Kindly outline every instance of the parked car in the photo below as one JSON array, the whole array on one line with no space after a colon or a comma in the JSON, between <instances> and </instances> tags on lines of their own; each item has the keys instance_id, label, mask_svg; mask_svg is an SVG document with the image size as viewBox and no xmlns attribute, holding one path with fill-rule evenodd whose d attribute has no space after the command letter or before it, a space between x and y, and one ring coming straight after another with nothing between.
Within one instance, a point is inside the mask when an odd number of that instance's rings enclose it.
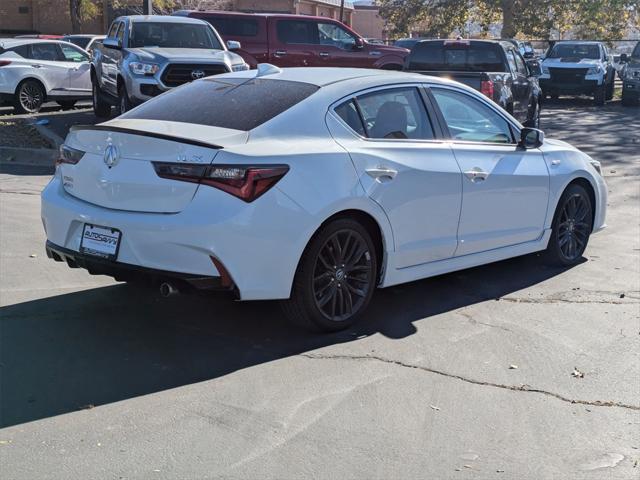
<instances>
[{"instance_id":1,"label":"parked car","mask_svg":"<svg viewBox=\"0 0 640 480\"><path fill-rule=\"evenodd\" d=\"M419 42L424 40L428 40L425 38L401 38L403 39L399 39L394 42L394 46L401 48L405 48L410 50Z\"/></svg>"},{"instance_id":2,"label":"parked car","mask_svg":"<svg viewBox=\"0 0 640 480\"><path fill-rule=\"evenodd\" d=\"M555 98L562 94L577 95L584 94L593 96L596 105L604 105L605 101L612 99L614 94L615 72L606 46L602 42L586 41L563 41L556 43L550 48L541 65L540 85L545 96Z\"/></svg>"},{"instance_id":3,"label":"parked car","mask_svg":"<svg viewBox=\"0 0 640 480\"><path fill-rule=\"evenodd\" d=\"M91 54L96 45L96 42L100 43L107 37L104 35L82 34L73 34L69 35L66 35L61 39L74 44L85 50Z\"/></svg>"},{"instance_id":4,"label":"parked car","mask_svg":"<svg viewBox=\"0 0 640 480\"><path fill-rule=\"evenodd\" d=\"M199 80L170 91L102 125L72 127L62 149L57 172L42 193L42 214L49 258L122 280L148 279L164 296L183 291L223 289L241 300L281 299L287 317L300 325L326 331L344 329L362 316L376 289L542 250L551 263L567 266L579 262L591 234L605 227L607 188L598 162L564 142L545 139L542 131L523 127L487 97L464 85L441 78L369 69L317 68L282 69L261 64L256 71L230 73Z\"/></svg>"},{"instance_id":5,"label":"parked car","mask_svg":"<svg viewBox=\"0 0 640 480\"><path fill-rule=\"evenodd\" d=\"M202 19L211 23L225 41L236 41L241 43L242 49L235 49L253 69L259 63L268 62L280 67L323 66L377 68L396 70L401 70L404 58L409 50L367 43L361 36L342 23L330 18L296 15L274 14L248 14L229 12L185 11L173 13L177 15Z\"/></svg>"},{"instance_id":6,"label":"parked car","mask_svg":"<svg viewBox=\"0 0 640 480\"><path fill-rule=\"evenodd\" d=\"M92 61L91 76L93 88L93 106L97 117L109 117L112 105L118 105L120 114L137 105L172 88L202 77L249 68L241 57L229 51L215 30L206 22L190 18L170 16L123 16L114 20L102 45L95 49Z\"/></svg>"},{"instance_id":7,"label":"parked car","mask_svg":"<svg viewBox=\"0 0 640 480\"><path fill-rule=\"evenodd\" d=\"M61 40L63 36L62 35L48 34L26 34L22 35L18 35L13 38L20 39L36 39L57 40Z\"/></svg>"},{"instance_id":8,"label":"parked car","mask_svg":"<svg viewBox=\"0 0 640 480\"><path fill-rule=\"evenodd\" d=\"M422 74L446 77L463 83L483 93L525 125L538 128L540 119L541 93L535 71L528 65L513 44L504 41L482 40L430 40L420 42L414 46L406 60L405 70Z\"/></svg>"},{"instance_id":9,"label":"parked car","mask_svg":"<svg viewBox=\"0 0 640 480\"><path fill-rule=\"evenodd\" d=\"M55 101L65 109L72 108L76 101L90 98L91 91L89 56L87 52L67 42L33 39L0 39L0 103L9 103L13 105L17 113L34 113L39 111L46 101Z\"/></svg>"},{"instance_id":10,"label":"parked car","mask_svg":"<svg viewBox=\"0 0 640 480\"><path fill-rule=\"evenodd\" d=\"M623 65L621 71L621 76L623 81L622 100L622 104L626 106L638 105L640 98L640 42L638 42L635 47L631 55L621 54L621 61Z\"/></svg>"}]
</instances>

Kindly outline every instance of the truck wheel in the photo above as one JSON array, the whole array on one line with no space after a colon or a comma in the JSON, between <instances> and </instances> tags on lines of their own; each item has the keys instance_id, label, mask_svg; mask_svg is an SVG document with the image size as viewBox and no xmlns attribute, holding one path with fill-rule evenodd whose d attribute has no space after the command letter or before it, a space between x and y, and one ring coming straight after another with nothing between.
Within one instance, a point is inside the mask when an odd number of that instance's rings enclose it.
<instances>
[{"instance_id":1,"label":"truck wheel","mask_svg":"<svg viewBox=\"0 0 640 480\"><path fill-rule=\"evenodd\" d=\"M606 89L606 100L608 101L613 99L614 93L615 84L615 80L613 77L611 81L607 86Z\"/></svg>"},{"instance_id":2,"label":"truck wheel","mask_svg":"<svg viewBox=\"0 0 640 480\"><path fill-rule=\"evenodd\" d=\"M535 101L532 112L529 118L525 123L525 126L532 128L539 128L540 124L540 101Z\"/></svg>"},{"instance_id":3,"label":"truck wheel","mask_svg":"<svg viewBox=\"0 0 640 480\"><path fill-rule=\"evenodd\" d=\"M95 77L92 82L92 100L94 113L96 117L101 118L108 118L111 114L111 105L104 101L101 97L101 93L100 88L97 83Z\"/></svg>"},{"instance_id":4,"label":"truck wheel","mask_svg":"<svg viewBox=\"0 0 640 480\"><path fill-rule=\"evenodd\" d=\"M597 87L594 93L594 101L595 105L600 106L601 106L605 105L606 97L606 87L607 86L604 85Z\"/></svg>"},{"instance_id":5,"label":"truck wheel","mask_svg":"<svg viewBox=\"0 0 640 480\"><path fill-rule=\"evenodd\" d=\"M38 80L28 79L19 84L16 90L14 98L14 107L16 112L21 114L28 113L37 113L41 108L45 100L45 93L41 83Z\"/></svg>"}]
</instances>

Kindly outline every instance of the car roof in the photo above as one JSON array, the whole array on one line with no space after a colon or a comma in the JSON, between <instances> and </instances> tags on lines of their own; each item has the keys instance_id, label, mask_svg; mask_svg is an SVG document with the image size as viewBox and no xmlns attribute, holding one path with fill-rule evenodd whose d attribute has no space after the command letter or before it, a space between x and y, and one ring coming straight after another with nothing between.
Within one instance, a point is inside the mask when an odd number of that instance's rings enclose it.
<instances>
[{"instance_id":1,"label":"car roof","mask_svg":"<svg viewBox=\"0 0 640 480\"><path fill-rule=\"evenodd\" d=\"M321 87L342 82L379 79L386 80L390 83L414 82L414 81L423 83L428 78L430 83L450 84L450 80L437 77L427 77L420 74L405 72L375 69L333 67L293 67L280 69L276 67L273 72L260 76L259 78L299 82L311 84ZM257 74L256 69L246 71L229 73L212 77L213 80L225 77L234 78L254 78Z\"/></svg>"},{"instance_id":2,"label":"car roof","mask_svg":"<svg viewBox=\"0 0 640 480\"><path fill-rule=\"evenodd\" d=\"M178 16L170 15L172 16L162 15L131 15L129 16L122 16L115 19L114 21L120 20L121 21L127 19L134 23L152 23L156 22L171 23L187 23L200 24L204 22L200 19L182 16Z\"/></svg>"},{"instance_id":3,"label":"car roof","mask_svg":"<svg viewBox=\"0 0 640 480\"><path fill-rule=\"evenodd\" d=\"M174 15L181 16L185 16L193 13L200 14L213 14L221 16L231 17L235 16L240 17L272 17L296 19L302 20L323 21L323 22L330 21L337 21L337 20L329 17L308 15L304 15L285 13L255 12L255 13L236 12L216 10L181 10L174 12ZM190 19L194 17L186 17Z\"/></svg>"},{"instance_id":4,"label":"car roof","mask_svg":"<svg viewBox=\"0 0 640 480\"><path fill-rule=\"evenodd\" d=\"M105 35L97 34L68 34L63 37L65 38L90 38L105 37Z\"/></svg>"},{"instance_id":5,"label":"car roof","mask_svg":"<svg viewBox=\"0 0 640 480\"><path fill-rule=\"evenodd\" d=\"M575 44L594 45L601 45L602 43L603 42L595 41L575 40L560 40L555 42L555 45L562 44Z\"/></svg>"},{"instance_id":6,"label":"car roof","mask_svg":"<svg viewBox=\"0 0 640 480\"><path fill-rule=\"evenodd\" d=\"M0 47L7 49L22 45L28 44L49 43L59 43L66 44L69 42L64 42L59 40L49 39L42 39L20 38L11 38L1 39L0 37Z\"/></svg>"}]
</instances>

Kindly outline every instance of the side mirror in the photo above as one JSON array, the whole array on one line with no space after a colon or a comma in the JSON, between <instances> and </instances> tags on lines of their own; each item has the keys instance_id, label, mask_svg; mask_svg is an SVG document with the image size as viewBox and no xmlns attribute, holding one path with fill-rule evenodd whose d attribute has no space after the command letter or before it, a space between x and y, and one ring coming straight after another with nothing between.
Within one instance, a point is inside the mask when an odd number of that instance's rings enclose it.
<instances>
[{"instance_id":1,"label":"side mirror","mask_svg":"<svg viewBox=\"0 0 640 480\"><path fill-rule=\"evenodd\" d=\"M361 38L356 38L354 43L353 48L355 50L361 49L363 48L365 43L363 39Z\"/></svg>"},{"instance_id":2,"label":"side mirror","mask_svg":"<svg viewBox=\"0 0 640 480\"><path fill-rule=\"evenodd\" d=\"M240 50L241 48L241 43L238 41L228 40L226 43L228 50Z\"/></svg>"},{"instance_id":3,"label":"side mirror","mask_svg":"<svg viewBox=\"0 0 640 480\"><path fill-rule=\"evenodd\" d=\"M112 38L106 38L103 42L104 47L112 49L116 49L118 50L122 49L122 44L120 40Z\"/></svg>"},{"instance_id":4,"label":"side mirror","mask_svg":"<svg viewBox=\"0 0 640 480\"><path fill-rule=\"evenodd\" d=\"M518 146L525 149L530 149L539 148L543 144L544 138L544 134L541 130L533 128L525 127L521 131L520 140Z\"/></svg>"},{"instance_id":5,"label":"side mirror","mask_svg":"<svg viewBox=\"0 0 640 480\"><path fill-rule=\"evenodd\" d=\"M620 55L620 63L628 63L629 61L629 57L627 53L624 53Z\"/></svg>"}]
</instances>

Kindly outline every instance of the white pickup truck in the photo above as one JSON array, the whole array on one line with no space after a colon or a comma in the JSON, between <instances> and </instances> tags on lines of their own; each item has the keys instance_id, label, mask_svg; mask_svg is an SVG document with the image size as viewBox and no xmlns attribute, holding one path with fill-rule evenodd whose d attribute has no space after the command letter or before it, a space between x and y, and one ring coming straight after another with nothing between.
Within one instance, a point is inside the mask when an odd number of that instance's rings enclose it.
<instances>
[{"instance_id":1,"label":"white pickup truck","mask_svg":"<svg viewBox=\"0 0 640 480\"><path fill-rule=\"evenodd\" d=\"M605 45L600 42L590 41L563 41L555 44L547 53L541 64L541 74L539 78L539 83L545 97L557 98L561 94L577 95L584 94L593 96L596 105L604 105L605 101L613 99L615 75L611 57Z\"/></svg>"}]
</instances>

